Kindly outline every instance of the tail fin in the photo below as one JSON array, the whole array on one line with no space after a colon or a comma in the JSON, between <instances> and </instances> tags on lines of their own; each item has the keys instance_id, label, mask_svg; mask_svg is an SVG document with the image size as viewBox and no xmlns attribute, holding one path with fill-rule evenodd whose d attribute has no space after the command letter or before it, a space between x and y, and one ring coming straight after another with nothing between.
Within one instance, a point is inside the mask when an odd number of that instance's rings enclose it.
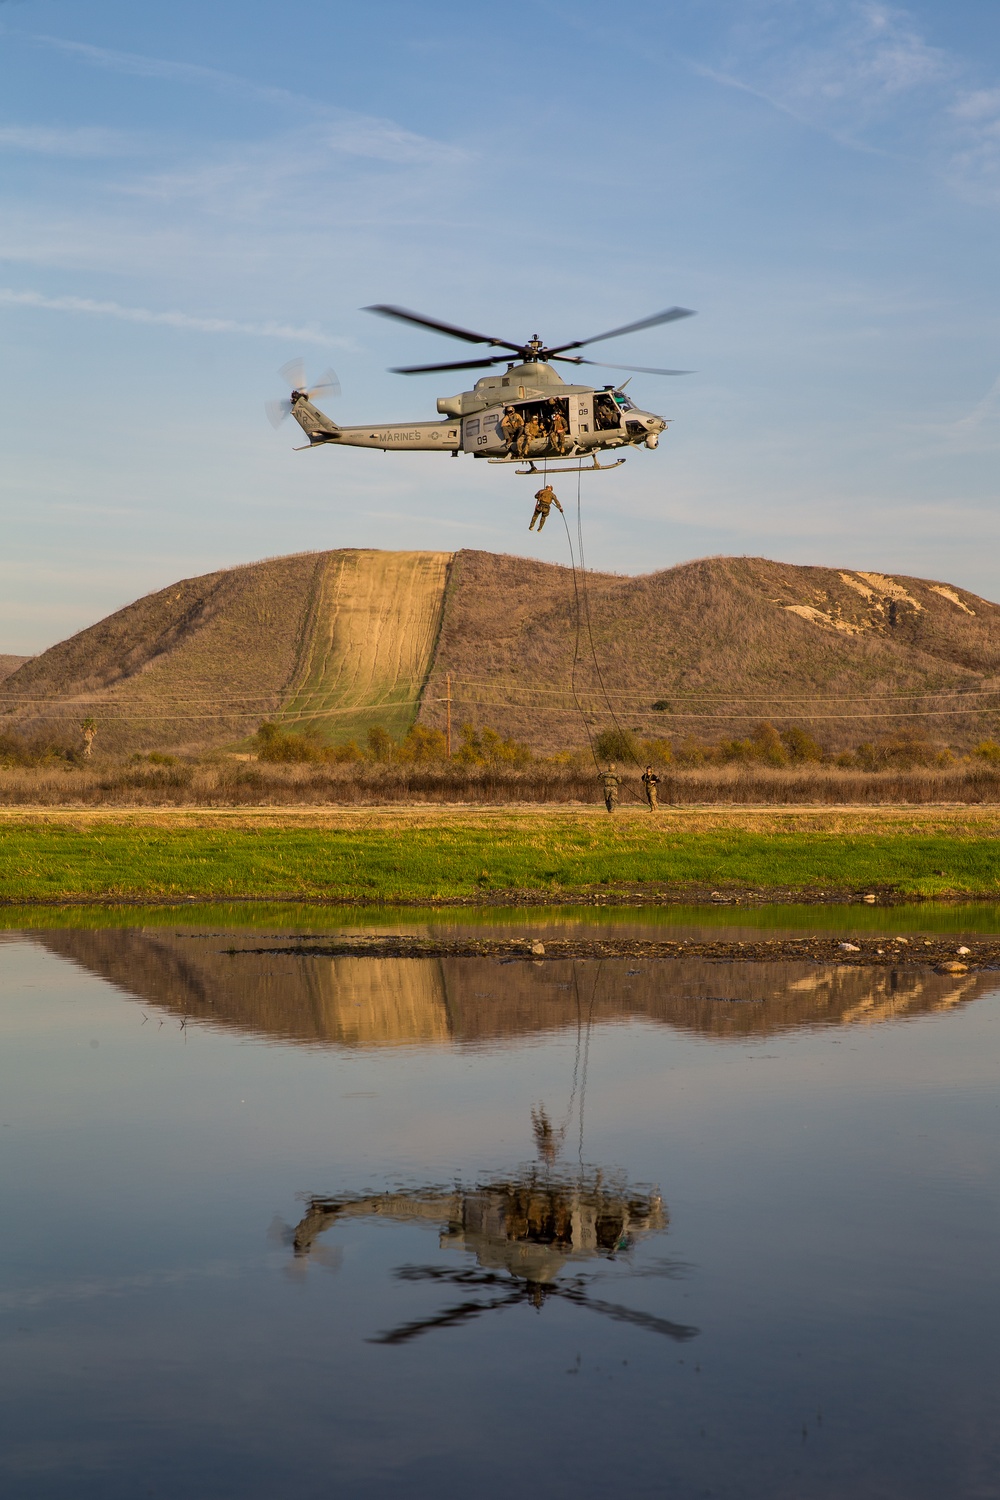
<instances>
[{"instance_id":1,"label":"tail fin","mask_svg":"<svg viewBox=\"0 0 1000 1500\"><path fill-rule=\"evenodd\" d=\"M335 441L340 437L341 429L329 418L311 403L307 396L294 393L291 399L291 414L309 438L311 444Z\"/></svg>"}]
</instances>

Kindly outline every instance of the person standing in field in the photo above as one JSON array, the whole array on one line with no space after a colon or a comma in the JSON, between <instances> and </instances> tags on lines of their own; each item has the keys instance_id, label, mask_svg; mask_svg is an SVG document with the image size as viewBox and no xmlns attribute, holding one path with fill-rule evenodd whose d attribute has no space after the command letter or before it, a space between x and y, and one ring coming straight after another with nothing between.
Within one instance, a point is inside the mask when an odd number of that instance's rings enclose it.
<instances>
[{"instance_id":1,"label":"person standing in field","mask_svg":"<svg viewBox=\"0 0 1000 1500\"><path fill-rule=\"evenodd\" d=\"M646 798L650 811L656 811L658 807L658 786L660 778L653 770L651 766L647 765L641 778Z\"/></svg>"},{"instance_id":2,"label":"person standing in field","mask_svg":"<svg viewBox=\"0 0 1000 1500\"><path fill-rule=\"evenodd\" d=\"M610 763L607 770L598 773L598 779L603 783L603 791L606 808L609 813L614 812L618 804L620 779L616 772L616 763Z\"/></svg>"}]
</instances>

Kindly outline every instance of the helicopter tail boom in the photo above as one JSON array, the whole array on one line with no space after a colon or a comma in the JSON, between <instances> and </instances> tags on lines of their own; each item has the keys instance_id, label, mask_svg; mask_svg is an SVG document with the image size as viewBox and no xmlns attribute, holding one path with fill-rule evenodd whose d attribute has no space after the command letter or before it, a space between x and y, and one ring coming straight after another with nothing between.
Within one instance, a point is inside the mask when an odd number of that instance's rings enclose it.
<instances>
[{"instance_id":1,"label":"helicopter tail boom","mask_svg":"<svg viewBox=\"0 0 1000 1500\"><path fill-rule=\"evenodd\" d=\"M306 400L300 400L293 405L292 414L309 438L309 447L330 444L375 448L386 450L454 452L461 448L461 428L446 421L383 424L364 426L339 427Z\"/></svg>"}]
</instances>

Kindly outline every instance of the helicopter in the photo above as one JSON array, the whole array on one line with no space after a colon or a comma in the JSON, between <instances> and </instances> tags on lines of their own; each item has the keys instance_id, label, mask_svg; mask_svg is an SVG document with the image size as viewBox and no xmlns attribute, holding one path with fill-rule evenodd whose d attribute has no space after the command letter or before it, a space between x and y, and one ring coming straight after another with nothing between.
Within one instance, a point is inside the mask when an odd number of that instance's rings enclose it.
<instances>
[{"instance_id":1,"label":"helicopter","mask_svg":"<svg viewBox=\"0 0 1000 1500\"><path fill-rule=\"evenodd\" d=\"M290 397L267 403L267 413L275 428L291 414L310 440L296 451L336 444L401 451L465 452L493 464L528 464L519 474L537 474L536 461L544 459L549 473L613 469L626 460L620 456L611 464L599 463L600 452L630 447L656 448L668 419L635 406L625 389L629 382L601 387L565 382L552 363L599 366L653 375L683 375L691 371L604 364L569 351L694 315L692 310L678 306L589 338L549 347L536 334L524 344L497 339L390 304L376 304L362 310L470 343L504 351L468 360L394 368L391 373L417 375L455 370L489 369L506 364L504 372L482 376L472 390L436 399L439 420L339 427L314 404L314 398L341 393L339 383L331 370L309 389L301 360L290 361L280 372L292 386ZM576 459L578 465L570 470L548 469L551 458ZM517 413L524 425L503 422L509 407Z\"/></svg>"},{"instance_id":2,"label":"helicopter","mask_svg":"<svg viewBox=\"0 0 1000 1500\"><path fill-rule=\"evenodd\" d=\"M576 1265L618 1259L642 1239L667 1228L668 1216L658 1192L632 1188L622 1177L587 1166L567 1174L527 1166L469 1187L411 1189L365 1195L309 1196L305 1215L296 1227L280 1226L278 1233L301 1268L310 1256L336 1266L337 1254L324 1256L316 1241L330 1228L358 1218L438 1226L440 1249L474 1256L476 1264L408 1264L395 1271L398 1280L458 1288L462 1300L435 1313L368 1338L370 1343L401 1345L429 1332L466 1323L484 1313L525 1304L540 1310L548 1299L558 1299L683 1343L698 1336L700 1329L592 1296L593 1270L567 1274Z\"/></svg>"}]
</instances>

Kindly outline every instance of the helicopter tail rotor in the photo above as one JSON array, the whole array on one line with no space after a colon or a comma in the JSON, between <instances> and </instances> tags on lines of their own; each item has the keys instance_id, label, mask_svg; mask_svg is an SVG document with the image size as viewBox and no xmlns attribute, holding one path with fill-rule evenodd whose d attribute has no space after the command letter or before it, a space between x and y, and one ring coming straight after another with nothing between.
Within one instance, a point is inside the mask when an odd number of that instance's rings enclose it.
<instances>
[{"instance_id":1,"label":"helicopter tail rotor","mask_svg":"<svg viewBox=\"0 0 1000 1500\"><path fill-rule=\"evenodd\" d=\"M291 387L290 397L271 399L265 403L266 414L273 427L278 428L291 413L298 400L304 399L312 402L315 398L334 399L341 395L341 385L335 372L329 367L313 386L307 388L304 361L300 358L294 358L281 367L279 374Z\"/></svg>"}]
</instances>

